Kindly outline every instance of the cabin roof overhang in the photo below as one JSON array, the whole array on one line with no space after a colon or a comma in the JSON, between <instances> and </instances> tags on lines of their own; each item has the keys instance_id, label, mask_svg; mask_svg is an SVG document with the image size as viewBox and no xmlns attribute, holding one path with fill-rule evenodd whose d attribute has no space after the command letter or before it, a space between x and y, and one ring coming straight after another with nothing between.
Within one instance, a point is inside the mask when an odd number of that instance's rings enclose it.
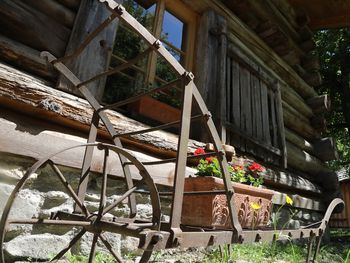
<instances>
[{"instance_id":1,"label":"cabin roof overhang","mask_svg":"<svg viewBox=\"0 0 350 263\"><path fill-rule=\"evenodd\" d=\"M309 26L312 30L316 30L333 28L350 27L350 0L325 1L313 0L303 1L305 0L289 0L289 3L296 9L306 13L310 19Z\"/></svg>"}]
</instances>

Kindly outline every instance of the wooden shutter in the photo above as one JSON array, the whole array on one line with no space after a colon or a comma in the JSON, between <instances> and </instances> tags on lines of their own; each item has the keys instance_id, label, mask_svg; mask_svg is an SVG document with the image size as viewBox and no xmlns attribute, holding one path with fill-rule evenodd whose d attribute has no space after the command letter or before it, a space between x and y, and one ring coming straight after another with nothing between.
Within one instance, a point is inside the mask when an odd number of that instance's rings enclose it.
<instances>
[{"instance_id":1,"label":"wooden shutter","mask_svg":"<svg viewBox=\"0 0 350 263\"><path fill-rule=\"evenodd\" d=\"M67 62L67 66L82 80L86 80L103 71L107 70L109 65L110 57L111 52L116 33L117 25L117 18L112 23L101 32L87 47L79 56L71 61ZM104 5L95 0L82 0L79 9L66 51L66 54L70 54L73 50L77 48L82 41L100 24L111 14L109 10ZM106 79L107 78L100 78L100 79L89 84L88 87L99 101L102 97ZM67 79L62 76L60 76L57 86L60 89L79 95L79 93L70 83Z\"/></svg>"}]
</instances>

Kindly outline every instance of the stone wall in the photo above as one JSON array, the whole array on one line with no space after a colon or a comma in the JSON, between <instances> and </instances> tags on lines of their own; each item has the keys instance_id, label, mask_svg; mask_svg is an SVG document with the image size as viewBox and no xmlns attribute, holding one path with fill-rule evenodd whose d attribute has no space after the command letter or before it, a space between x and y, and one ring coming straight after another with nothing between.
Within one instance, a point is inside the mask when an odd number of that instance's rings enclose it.
<instances>
[{"instance_id":1,"label":"stone wall","mask_svg":"<svg viewBox=\"0 0 350 263\"><path fill-rule=\"evenodd\" d=\"M31 176L24 188L19 192L14 205L11 211L10 218L14 218L29 219L33 217L46 218L58 211L73 212L73 200L58 179L51 167L46 166ZM44 260L53 256L59 251L78 233L79 229L70 227L59 227L55 226L45 227L37 225L12 225L5 237L5 250L6 262L15 262L29 256L31 258L35 260ZM22 177L27 169L33 162L31 160L3 154L0 154L0 213L2 214L5 204L15 185ZM90 212L97 211L99 206L100 187L101 181L97 174L92 174L90 178L85 203ZM115 250L122 254L135 253L138 243L138 239L109 233L106 235L111 241ZM120 180L108 181L107 197L107 204L116 199L125 192L126 185ZM150 218L152 215L152 208L149 202L149 197L145 195L137 194L137 209L139 218ZM87 232L78 244L73 247L70 253L87 255L90 251L90 244L93 234ZM79 182L79 171L68 168L58 167L75 190ZM127 203L124 202L115 209L111 211L110 216L127 217L129 210ZM168 220L169 208L170 202L164 199L162 203L163 220ZM101 249L106 250L102 244L98 244Z\"/></svg>"}]
</instances>

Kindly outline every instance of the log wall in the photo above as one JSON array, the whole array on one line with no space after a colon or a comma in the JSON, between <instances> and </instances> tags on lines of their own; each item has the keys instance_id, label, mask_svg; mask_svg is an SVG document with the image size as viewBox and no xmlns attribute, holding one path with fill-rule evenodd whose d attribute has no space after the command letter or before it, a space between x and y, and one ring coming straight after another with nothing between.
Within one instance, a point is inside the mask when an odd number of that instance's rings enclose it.
<instances>
[{"instance_id":1,"label":"log wall","mask_svg":"<svg viewBox=\"0 0 350 263\"><path fill-rule=\"evenodd\" d=\"M330 221L330 227L339 228L350 228L350 179L340 182L340 190L343 196L343 201L344 199L345 205L344 210L339 214L333 215Z\"/></svg>"},{"instance_id":2,"label":"log wall","mask_svg":"<svg viewBox=\"0 0 350 263\"><path fill-rule=\"evenodd\" d=\"M40 1L32 0L4 0L0 2L0 60L8 63L18 68L31 73L39 77L54 81L57 77L55 72L47 67L43 60L39 56L40 52L45 50L49 51L56 56L63 56L67 46L80 2L80 0L69 1L61 0Z\"/></svg>"}]
</instances>

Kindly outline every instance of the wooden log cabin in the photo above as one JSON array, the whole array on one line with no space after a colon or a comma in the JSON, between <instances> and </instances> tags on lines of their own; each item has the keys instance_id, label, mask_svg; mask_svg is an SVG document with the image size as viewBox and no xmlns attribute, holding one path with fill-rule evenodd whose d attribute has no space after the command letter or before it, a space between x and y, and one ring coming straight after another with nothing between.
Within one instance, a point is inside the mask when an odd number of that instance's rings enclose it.
<instances>
[{"instance_id":1,"label":"wooden log cabin","mask_svg":"<svg viewBox=\"0 0 350 263\"><path fill-rule=\"evenodd\" d=\"M349 12L349 3L342 1L343 5L293 0L240 1L232 0L124 0L126 8L133 8L134 14L154 35L162 40L165 45L184 66L195 74L195 81L214 118L223 143L234 146L236 151L235 162L249 162L256 160L267 168L264 174L265 186L276 191L274 202L278 204L284 203L284 193L293 196L295 208L323 212L331 199L339 195L338 176L326 166L325 162L338 157L333 139L322 136L325 126L323 114L330 110L329 96L317 94L317 87L321 85L318 62L312 30L349 24L349 17L340 15ZM39 52L46 50L59 57L70 53L109 13L97 0L2 0L0 4L0 150L2 154L37 159L63 148L84 141L90 124L92 111L65 78L61 76L39 56ZM142 41L128 32L127 28L116 20L105 29L69 67L82 79L87 79L92 75L129 60L142 48ZM148 86L170 81L173 75L152 52L144 61L116 75L89 84L89 88L102 103L110 103ZM176 129L165 132L153 132L143 136L132 136L121 139L126 146L147 156L162 158L174 156L177 143ZM139 113L134 109L141 105L133 105L114 111L107 111L118 133L132 131L158 122L150 115ZM167 169L150 168L157 184L169 186L172 182L173 170L173 165ZM194 128L188 152L192 152L198 147L204 147L207 138L201 128ZM78 168L82 161L75 154L55 160L58 164ZM101 127L99 134L101 140L110 140L105 130ZM317 17L315 8L327 10L323 18ZM155 108L158 115L164 111L149 102L148 108ZM176 98L177 94L161 94L156 99L172 96Z\"/></svg>"}]
</instances>

